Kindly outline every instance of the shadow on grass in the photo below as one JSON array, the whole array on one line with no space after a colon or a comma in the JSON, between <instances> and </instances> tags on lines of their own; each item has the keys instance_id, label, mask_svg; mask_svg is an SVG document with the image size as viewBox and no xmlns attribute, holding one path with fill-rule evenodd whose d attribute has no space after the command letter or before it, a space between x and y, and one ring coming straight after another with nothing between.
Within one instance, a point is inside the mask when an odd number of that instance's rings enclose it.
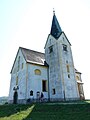
<instances>
[{"instance_id":1,"label":"shadow on grass","mask_svg":"<svg viewBox=\"0 0 90 120\"><path fill-rule=\"evenodd\" d=\"M36 104L31 113L29 113L27 117L22 120L90 120L90 104L86 104L86 102L85 101L79 102L79 100L77 104L67 104L69 103L65 104L52 104L54 103L50 104L46 103Z\"/></svg>"},{"instance_id":2,"label":"shadow on grass","mask_svg":"<svg viewBox=\"0 0 90 120\"><path fill-rule=\"evenodd\" d=\"M60 102L52 103L54 102L44 103L38 103L22 105L1 105L0 108L0 120L90 120L90 104L87 104L87 101L79 101L75 102Z\"/></svg>"},{"instance_id":3,"label":"shadow on grass","mask_svg":"<svg viewBox=\"0 0 90 120\"><path fill-rule=\"evenodd\" d=\"M23 105L13 104L8 104L6 105L0 105L0 118L3 117L8 117L19 112L24 111L31 107L32 105L33 104L29 105L31 104L27 105Z\"/></svg>"}]
</instances>

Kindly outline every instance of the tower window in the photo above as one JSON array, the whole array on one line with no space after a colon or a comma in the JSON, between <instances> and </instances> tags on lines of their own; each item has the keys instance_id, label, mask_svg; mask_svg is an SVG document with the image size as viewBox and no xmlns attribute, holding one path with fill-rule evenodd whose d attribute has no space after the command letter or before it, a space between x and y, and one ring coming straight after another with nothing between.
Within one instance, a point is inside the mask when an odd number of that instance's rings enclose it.
<instances>
[{"instance_id":1,"label":"tower window","mask_svg":"<svg viewBox=\"0 0 90 120\"><path fill-rule=\"evenodd\" d=\"M21 67L23 70L24 64L23 62Z\"/></svg>"},{"instance_id":2,"label":"tower window","mask_svg":"<svg viewBox=\"0 0 90 120\"><path fill-rule=\"evenodd\" d=\"M56 94L55 87L53 90L52 88L52 93L53 95Z\"/></svg>"},{"instance_id":3,"label":"tower window","mask_svg":"<svg viewBox=\"0 0 90 120\"><path fill-rule=\"evenodd\" d=\"M66 67L67 67L67 72L70 73L70 69L68 64Z\"/></svg>"},{"instance_id":4,"label":"tower window","mask_svg":"<svg viewBox=\"0 0 90 120\"><path fill-rule=\"evenodd\" d=\"M18 67L17 71L19 71L20 65L20 55L18 58Z\"/></svg>"},{"instance_id":5,"label":"tower window","mask_svg":"<svg viewBox=\"0 0 90 120\"><path fill-rule=\"evenodd\" d=\"M16 78L16 85L18 85L18 75Z\"/></svg>"},{"instance_id":6,"label":"tower window","mask_svg":"<svg viewBox=\"0 0 90 120\"><path fill-rule=\"evenodd\" d=\"M63 39L64 41L64 36Z\"/></svg>"},{"instance_id":7,"label":"tower window","mask_svg":"<svg viewBox=\"0 0 90 120\"><path fill-rule=\"evenodd\" d=\"M76 76L76 79L79 80L79 76Z\"/></svg>"},{"instance_id":8,"label":"tower window","mask_svg":"<svg viewBox=\"0 0 90 120\"><path fill-rule=\"evenodd\" d=\"M70 78L70 74L68 74L68 78Z\"/></svg>"},{"instance_id":9,"label":"tower window","mask_svg":"<svg viewBox=\"0 0 90 120\"><path fill-rule=\"evenodd\" d=\"M49 49L49 53L53 52L53 46L50 46Z\"/></svg>"},{"instance_id":10,"label":"tower window","mask_svg":"<svg viewBox=\"0 0 90 120\"><path fill-rule=\"evenodd\" d=\"M42 83L42 91L45 92L47 91L47 84L46 80L43 80Z\"/></svg>"},{"instance_id":11,"label":"tower window","mask_svg":"<svg viewBox=\"0 0 90 120\"><path fill-rule=\"evenodd\" d=\"M66 51L67 51L67 45L63 45L63 50Z\"/></svg>"},{"instance_id":12,"label":"tower window","mask_svg":"<svg viewBox=\"0 0 90 120\"><path fill-rule=\"evenodd\" d=\"M68 64L68 60L66 60L67 65Z\"/></svg>"}]
</instances>

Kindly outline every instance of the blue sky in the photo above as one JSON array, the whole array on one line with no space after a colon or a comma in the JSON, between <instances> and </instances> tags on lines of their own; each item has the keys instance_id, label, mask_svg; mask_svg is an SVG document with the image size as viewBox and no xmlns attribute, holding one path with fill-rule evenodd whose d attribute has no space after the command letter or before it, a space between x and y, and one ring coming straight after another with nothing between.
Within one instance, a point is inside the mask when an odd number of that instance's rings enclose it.
<instances>
[{"instance_id":1,"label":"blue sky","mask_svg":"<svg viewBox=\"0 0 90 120\"><path fill-rule=\"evenodd\" d=\"M0 74L1 72L0 81L0 96L7 96L9 92L10 80L10 72L19 46L39 51L44 52L44 46L49 33L50 33L51 24L53 15L53 7L55 10L55 12L58 20L63 31L64 31L72 45L72 50L74 62L75 67L81 72L82 72L82 79L84 83L84 89L86 98L90 98L90 93L89 95L90 87L90 72L89 68L90 64L90 55L89 53L90 49L89 45L90 37L90 0L61 0L0 0L0 57Z\"/></svg>"}]
</instances>

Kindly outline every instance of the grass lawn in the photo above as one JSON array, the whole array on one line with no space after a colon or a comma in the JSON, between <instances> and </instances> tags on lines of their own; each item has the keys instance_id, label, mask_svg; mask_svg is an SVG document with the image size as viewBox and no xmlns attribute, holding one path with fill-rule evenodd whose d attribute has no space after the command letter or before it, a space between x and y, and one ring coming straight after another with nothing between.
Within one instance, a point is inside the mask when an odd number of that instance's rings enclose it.
<instances>
[{"instance_id":1,"label":"grass lawn","mask_svg":"<svg viewBox=\"0 0 90 120\"><path fill-rule=\"evenodd\" d=\"M0 105L0 120L90 120L90 103L88 100L88 103L83 102L73 103L68 102L70 103L37 103L26 105Z\"/></svg>"}]
</instances>

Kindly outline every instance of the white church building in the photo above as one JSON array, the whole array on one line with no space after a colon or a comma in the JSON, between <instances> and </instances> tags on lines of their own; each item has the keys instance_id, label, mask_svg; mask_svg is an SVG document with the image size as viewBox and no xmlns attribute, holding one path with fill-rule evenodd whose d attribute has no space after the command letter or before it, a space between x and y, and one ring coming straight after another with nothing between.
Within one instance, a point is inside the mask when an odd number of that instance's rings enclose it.
<instances>
[{"instance_id":1,"label":"white church building","mask_svg":"<svg viewBox=\"0 0 90 120\"><path fill-rule=\"evenodd\" d=\"M58 101L73 100L77 100L84 99L84 95L82 79L81 78L81 73L76 70L74 66L73 57L72 55L71 44L70 42L63 31L62 30L56 17L55 13L54 12L53 16L50 34L48 36L44 49L45 49L45 53L43 53L25 48L19 47L18 51L13 64L11 71L11 78L9 96L9 103L25 103L34 101L35 102L40 101L40 98L42 92L43 94L43 101Z\"/></svg>"}]
</instances>

